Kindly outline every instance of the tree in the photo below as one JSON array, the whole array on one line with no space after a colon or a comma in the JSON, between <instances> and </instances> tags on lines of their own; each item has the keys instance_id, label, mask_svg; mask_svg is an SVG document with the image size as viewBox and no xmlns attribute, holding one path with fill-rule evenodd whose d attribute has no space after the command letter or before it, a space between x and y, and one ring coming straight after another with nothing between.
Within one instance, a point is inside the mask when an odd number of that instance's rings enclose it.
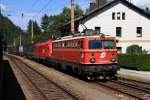
<instances>
[{"instance_id":1,"label":"tree","mask_svg":"<svg viewBox=\"0 0 150 100\"><path fill-rule=\"evenodd\" d=\"M24 37L29 39L25 39L26 43L29 43L27 42L31 43L32 30L32 26L33 28L33 33L34 37L38 37L36 36L41 34L41 30L39 26L36 21L30 20L29 21L27 31L27 35ZM33 23L33 26L32 25Z\"/></svg>"},{"instance_id":2,"label":"tree","mask_svg":"<svg viewBox=\"0 0 150 100\"><path fill-rule=\"evenodd\" d=\"M33 24L33 31L34 35L38 35L41 34L41 29L39 25L38 25L36 21L34 21Z\"/></svg>"},{"instance_id":3,"label":"tree","mask_svg":"<svg viewBox=\"0 0 150 100\"><path fill-rule=\"evenodd\" d=\"M70 13L70 8L66 7L64 7L62 12L59 14L54 16L50 16L49 19L49 23L48 28L49 32L51 32L58 33L58 35L61 31L61 27L66 23L70 22L71 18ZM79 17L83 15L83 12L79 5L76 5L75 8L75 18Z\"/></svg>"},{"instance_id":4,"label":"tree","mask_svg":"<svg viewBox=\"0 0 150 100\"><path fill-rule=\"evenodd\" d=\"M70 22L71 18L70 13L70 8L66 7L64 7L62 12L61 13L57 15L53 15L49 16L45 14L42 18L41 21L41 27L44 33L42 37L41 38L41 40L51 38L53 37L53 35L57 36L61 36L62 32L61 34L61 27L66 23ZM83 12L81 8L79 7L81 6L76 5L75 8L75 18L79 17L83 15ZM36 39L36 41L39 41L40 39Z\"/></svg>"},{"instance_id":5,"label":"tree","mask_svg":"<svg viewBox=\"0 0 150 100\"><path fill-rule=\"evenodd\" d=\"M4 40L7 44L12 45L12 44L14 40L15 37L16 41L17 46L19 43L18 39L20 35L20 34L24 34L24 33L21 29L21 28L15 25L6 17L1 14L0 15L0 34L2 34L4 38Z\"/></svg>"},{"instance_id":6,"label":"tree","mask_svg":"<svg viewBox=\"0 0 150 100\"><path fill-rule=\"evenodd\" d=\"M32 32L32 26L33 28L33 33L34 35L38 35L41 34L41 29L39 25L38 25L36 21L30 20L29 21L27 28L27 33L31 34ZM33 27L32 25L33 23Z\"/></svg>"},{"instance_id":7,"label":"tree","mask_svg":"<svg viewBox=\"0 0 150 100\"><path fill-rule=\"evenodd\" d=\"M81 16L83 16L83 11L78 4L77 6L76 4L75 9L75 18L77 18Z\"/></svg>"},{"instance_id":8,"label":"tree","mask_svg":"<svg viewBox=\"0 0 150 100\"><path fill-rule=\"evenodd\" d=\"M42 28L44 33L48 33L49 20L49 16L46 14L42 17L41 24L41 28Z\"/></svg>"},{"instance_id":9,"label":"tree","mask_svg":"<svg viewBox=\"0 0 150 100\"><path fill-rule=\"evenodd\" d=\"M27 33L31 33L31 29L32 25L31 27L33 21L31 20L29 20L27 28Z\"/></svg>"}]
</instances>

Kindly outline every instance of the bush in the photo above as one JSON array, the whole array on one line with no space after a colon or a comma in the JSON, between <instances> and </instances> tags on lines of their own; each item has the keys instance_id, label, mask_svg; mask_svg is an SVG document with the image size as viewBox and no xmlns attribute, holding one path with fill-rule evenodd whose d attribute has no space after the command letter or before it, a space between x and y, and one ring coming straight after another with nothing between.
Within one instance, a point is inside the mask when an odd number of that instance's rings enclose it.
<instances>
[{"instance_id":1,"label":"bush","mask_svg":"<svg viewBox=\"0 0 150 100\"><path fill-rule=\"evenodd\" d=\"M142 47L141 47L137 45L132 45L128 47L126 51L127 54L141 54L142 52Z\"/></svg>"},{"instance_id":2,"label":"bush","mask_svg":"<svg viewBox=\"0 0 150 100\"><path fill-rule=\"evenodd\" d=\"M135 54L137 55L125 54L119 54L118 57L118 62L119 66L126 68L137 70L150 71L150 54L137 54L139 55Z\"/></svg>"}]
</instances>

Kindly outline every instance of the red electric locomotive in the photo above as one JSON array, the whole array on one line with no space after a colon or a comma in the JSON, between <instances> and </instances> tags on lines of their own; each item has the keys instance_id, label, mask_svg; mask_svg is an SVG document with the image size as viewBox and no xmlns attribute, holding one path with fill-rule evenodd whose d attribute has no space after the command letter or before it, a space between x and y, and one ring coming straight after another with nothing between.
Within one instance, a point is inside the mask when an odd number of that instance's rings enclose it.
<instances>
[{"instance_id":1,"label":"red electric locomotive","mask_svg":"<svg viewBox=\"0 0 150 100\"><path fill-rule=\"evenodd\" d=\"M45 42L39 42L35 44L34 57L36 60L41 61L45 61L43 62L47 61L47 58L51 57L52 51L52 42L53 41L49 40Z\"/></svg>"},{"instance_id":2,"label":"red electric locomotive","mask_svg":"<svg viewBox=\"0 0 150 100\"><path fill-rule=\"evenodd\" d=\"M53 46L52 55L50 59L51 64L55 65L59 68L63 68L62 69L71 71L78 74L78 75L85 76L89 79L102 78L109 77L109 78L113 76L114 77L118 69L117 62L117 56L116 41L114 37L102 37L98 35L96 36L85 36L71 37L67 37L57 40L53 41Z\"/></svg>"},{"instance_id":3,"label":"red electric locomotive","mask_svg":"<svg viewBox=\"0 0 150 100\"><path fill-rule=\"evenodd\" d=\"M117 56L116 41L114 37L106 37L98 35L81 35L79 36L75 36L77 37L71 36L63 37L63 38L56 40L53 41L51 40L44 42L40 42L36 44L35 45L34 57L39 60L42 61L50 63L50 64L58 69L69 70L67 71L72 72L85 77L89 79L89 80L97 78L100 79L107 77L107 78L114 77L118 69L119 69L117 65Z\"/></svg>"}]
</instances>

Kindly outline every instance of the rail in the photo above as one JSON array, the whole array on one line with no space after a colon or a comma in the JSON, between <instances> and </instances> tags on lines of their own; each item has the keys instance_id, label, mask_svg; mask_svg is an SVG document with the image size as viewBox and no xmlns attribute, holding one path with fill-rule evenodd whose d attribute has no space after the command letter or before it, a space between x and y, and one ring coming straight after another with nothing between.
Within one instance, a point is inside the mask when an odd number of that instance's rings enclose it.
<instances>
[{"instance_id":1,"label":"rail","mask_svg":"<svg viewBox=\"0 0 150 100\"><path fill-rule=\"evenodd\" d=\"M55 99L62 99L77 100L81 99L82 98L74 94L70 91L69 91L63 87L62 87L54 82L50 80L42 74L37 71L29 66L29 65L20 60L16 58L11 56L10 58L18 68L25 76L31 83L36 89L40 94L42 99L43 98L44 100Z\"/></svg>"}]
</instances>

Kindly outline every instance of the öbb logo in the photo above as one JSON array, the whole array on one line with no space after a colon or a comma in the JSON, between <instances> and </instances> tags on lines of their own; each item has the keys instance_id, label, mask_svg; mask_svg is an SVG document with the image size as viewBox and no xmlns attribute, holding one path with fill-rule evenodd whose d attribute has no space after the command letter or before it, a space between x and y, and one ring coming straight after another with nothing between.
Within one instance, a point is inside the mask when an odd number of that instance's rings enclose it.
<instances>
[{"instance_id":1,"label":"\u00f6bb logo","mask_svg":"<svg viewBox=\"0 0 150 100\"><path fill-rule=\"evenodd\" d=\"M100 54L100 58L105 58L106 56L106 52L103 52Z\"/></svg>"}]
</instances>

